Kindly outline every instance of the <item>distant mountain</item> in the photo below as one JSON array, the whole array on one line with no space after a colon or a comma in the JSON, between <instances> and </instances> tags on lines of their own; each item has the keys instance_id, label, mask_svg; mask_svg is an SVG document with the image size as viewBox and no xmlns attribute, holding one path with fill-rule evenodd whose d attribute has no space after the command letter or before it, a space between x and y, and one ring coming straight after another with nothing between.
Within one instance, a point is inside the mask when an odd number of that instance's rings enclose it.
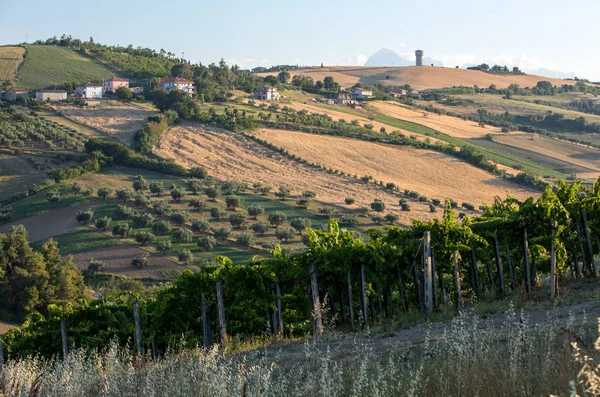
<instances>
[{"instance_id":1,"label":"distant mountain","mask_svg":"<svg viewBox=\"0 0 600 397\"><path fill-rule=\"evenodd\" d=\"M424 57L423 60L423 65L428 66L433 64L435 66L444 66L442 62L429 57Z\"/></svg>"},{"instance_id":2,"label":"distant mountain","mask_svg":"<svg viewBox=\"0 0 600 397\"><path fill-rule=\"evenodd\" d=\"M394 51L386 48L383 48L378 51L369 57L363 66L410 66L415 63L404 58Z\"/></svg>"},{"instance_id":3,"label":"distant mountain","mask_svg":"<svg viewBox=\"0 0 600 397\"><path fill-rule=\"evenodd\" d=\"M544 68L540 68L540 69L533 71L535 70L526 70L527 73L535 74L541 76L553 78L559 78L561 79L572 78L576 77L575 73L571 72L565 72L552 70Z\"/></svg>"}]
</instances>

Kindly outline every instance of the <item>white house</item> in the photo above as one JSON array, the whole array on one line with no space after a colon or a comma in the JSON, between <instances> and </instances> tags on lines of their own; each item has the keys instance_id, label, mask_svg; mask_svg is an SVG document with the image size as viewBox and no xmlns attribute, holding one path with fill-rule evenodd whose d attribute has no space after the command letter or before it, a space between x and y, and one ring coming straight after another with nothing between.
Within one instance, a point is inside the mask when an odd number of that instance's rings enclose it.
<instances>
[{"instance_id":1,"label":"white house","mask_svg":"<svg viewBox=\"0 0 600 397\"><path fill-rule=\"evenodd\" d=\"M185 92L189 94L194 94L194 85L193 81L185 79L178 77L174 77L160 82L160 88L167 93L171 92L173 90L179 90Z\"/></svg>"},{"instance_id":2,"label":"white house","mask_svg":"<svg viewBox=\"0 0 600 397\"><path fill-rule=\"evenodd\" d=\"M78 86L75 89L75 96L89 99L93 98L100 99L102 98L103 86L99 84L89 82Z\"/></svg>"},{"instance_id":3,"label":"white house","mask_svg":"<svg viewBox=\"0 0 600 397\"><path fill-rule=\"evenodd\" d=\"M373 96L372 90L363 88L355 87L352 91L352 97L356 99L365 99L369 98Z\"/></svg>"},{"instance_id":4,"label":"white house","mask_svg":"<svg viewBox=\"0 0 600 397\"><path fill-rule=\"evenodd\" d=\"M39 101L63 101L67 99L67 92L63 90L40 90L36 92L36 99Z\"/></svg>"},{"instance_id":5,"label":"white house","mask_svg":"<svg viewBox=\"0 0 600 397\"><path fill-rule=\"evenodd\" d=\"M280 95L277 88L270 86L259 86L254 89L254 99L271 101L272 100L278 100L280 97Z\"/></svg>"}]
</instances>

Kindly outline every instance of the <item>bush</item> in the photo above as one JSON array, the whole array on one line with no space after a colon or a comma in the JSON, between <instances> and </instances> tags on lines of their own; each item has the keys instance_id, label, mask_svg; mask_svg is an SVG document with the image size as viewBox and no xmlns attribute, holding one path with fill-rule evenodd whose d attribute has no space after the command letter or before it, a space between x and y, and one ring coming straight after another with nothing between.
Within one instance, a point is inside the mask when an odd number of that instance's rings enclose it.
<instances>
[{"instance_id":1,"label":"bush","mask_svg":"<svg viewBox=\"0 0 600 397\"><path fill-rule=\"evenodd\" d=\"M355 199L350 197L346 197L345 199L345 203L348 205L351 205L355 203Z\"/></svg>"},{"instance_id":2,"label":"bush","mask_svg":"<svg viewBox=\"0 0 600 397\"><path fill-rule=\"evenodd\" d=\"M329 216L335 213L335 209L331 207L320 207L319 209L318 207L318 212L320 215Z\"/></svg>"},{"instance_id":3,"label":"bush","mask_svg":"<svg viewBox=\"0 0 600 397\"><path fill-rule=\"evenodd\" d=\"M204 219L193 219L191 225L192 229L194 232L205 233L209 231L210 229L210 224L208 220Z\"/></svg>"},{"instance_id":4,"label":"bush","mask_svg":"<svg viewBox=\"0 0 600 397\"><path fill-rule=\"evenodd\" d=\"M133 183L132 186L135 191L141 191L148 190L149 186L148 182L142 177L144 176L138 175L136 179Z\"/></svg>"},{"instance_id":5,"label":"bush","mask_svg":"<svg viewBox=\"0 0 600 397\"><path fill-rule=\"evenodd\" d=\"M456 201L452 200L450 200L451 209L452 208L458 208L458 203Z\"/></svg>"},{"instance_id":6,"label":"bush","mask_svg":"<svg viewBox=\"0 0 600 397\"><path fill-rule=\"evenodd\" d=\"M101 218L100 218L95 221L95 227L100 230L105 230L109 227L112 220L111 218L105 216Z\"/></svg>"},{"instance_id":7,"label":"bush","mask_svg":"<svg viewBox=\"0 0 600 397\"><path fill-rule=\"evenodd\" d=\"M79 182L75 182L71 184L71 190L73 193L78 194L82 192L83 188L83 184Z\"/></svg>"},{"instance_id":8,"label":"bush","mask_svg":"<svg viewBox=\"0 0 600 397\"><path fill-rule=\"evenodd\" d=\"M94 213L91 209L86 209L88 210L80 210L77 212L75 217L78 223L86 223L91 221L93 217Z\"/></svg>"},{"instance_id":9,"label":"bush","mask_svg":"<svg viewBox=\"0 0 600 397\"><path fill-rule=\"evenodd\" d=\"M186 192L182 189L177 187L177 188L171 190L170 194L173 199L178 202L184 197L185 193Z\"/></svg>"},{"instance_id":10,"label":"bush","mask_svg":"<svg viewBox=\"0 0 600 397\"><path fill-rule=\"evenodd\" d=\"M405 203L401 204L401 210L404 211L408 212L411 211L411 208L409 203Z\"/></svg>"},{"instance_id":11,"label":"bush","mask_svg":"<svg viewBox=\"0 0 600 397\"><path fill-rule=\"evenodd\" d=\"M93 259L88 262L87 270L91 272L97 272L103 269L105 265L106 264L102 261Z\"/></svg>"},{"instance_id":12,"label":"bush","mask_svg":"<svg viewBox=\"0 0 600 397\"><path fill-rule=\"evenodd\" d=\"M206 196L209 197L212 201L216 201L216 200L220 195L220 188L217 186L209 186L204 191Z\"/></svg>"},{"instance_id":13,"label":"bush","mask_svg":"<svg viewBox=\"0 0 600 397\"><path fill-rule=\"evenodd\" d=\"M210 216L216 220L220 220L225 214L225 213L221 211L218 207L214 207L210 209Z\"/></svg>"},{"instance_id":14,"label":"bush","mask_svg":"<svg viewBox=\"0 0 600 397\"><path fill-rule=\"evenodd\" d=\"M192 198L188 204L189 207L194 208L200 211L201 210L205 208L206 208L206 203L205 201L200 199L196 199Z\"/></svg>"},{"instance_id":15,"label":"bush","mask_svg":"<svg viewBox=\"0 0 600 397\"><path fill-rule=\"evenodd\" d=\"M160 181L152 181L149 185L149 189L152 194L154 194L158 196L164 192L164 187L162 182Z\"/></svg>"},{"instance_id":16,"label":"bush","mask_svg":"<svg viewBox=\"0 0 600 397\"><path fill-rule=\"evenodd\" d=\"M300 200L299 198L296 202L297 205L305 209L307 209L311 200L310 199L302 198Z\"/></svg>"},{"instance_id":17,"label":"bush","mask_svg":"<svg viewBox=\"0 0 600 397\"><path fill-rule=\"evenodd\" d=\"M112 190L107 187L102 187L97 190L97 194L99 198L106 199L111 195L112 191Z\"/></svg>"},{"instance_id":18,"label":"bush","mask_svg":"<svg viewBox=\"0 0 600 397\"><path fill-rule=\"evenodd\" d=\"M251 230L255 233L261 235L262 235L267 232L269 228L269 224L264 222L257 222L251 226Z\"/></svg>"},{"instance_id":19,"label":"bush","mask_svg":"<svg viewBox=\"0 0 600 397\"><path fill-rule=\"evenodd\" d=\"M112 230L112 234L118 236L122 238L126 237L129 233L130 232L130 228L128 224L126 223L121 223L113 226Z\"/></svg>"},{"instance_id":20,"label":"bush","mask_svg":"<svg viewBox=\"0 0 600 397\"><path fill-rule=\"evenodd\" d=\"M197 194L200 189L201 189L202 185L201 181L195 178L192 178L187 181L187 187L193 194Z\"/></svg>"},{"instance_id":21,"label":"bush","mask_svg":"<svg viewBox=\"0 0 600 397\"><path fill-rule=\"evenodd\" d=\"M214 237L218 240L223 240L227 238L231 235L232 232L231 227L227 226L224 226L213 229Z\"/></svg>"},{"instance_id":22,"label":"bush","mask_svg":"<svg viewBox=\"0 0 600 397\"><path fill-rule=\"evenodd\" d=\"M189 169L188 173L190 177L196 178L199 179L205 179L208 175L208 173L206 169L202 167L194 167L190 169Z\"/></svg>"},{"instance_id":23,"label":"bush","mask_svg":"<svg viewBox=\"0 0 600 397\"><path fill-rule=\"evenodd\" d=\"M377 199L372 203L371 204L371 209L377 212L383 212L385 209L386 208L385 203L378 199Z\"/></svg>"},{"instance_id":24,"label":"bush","mask_svg":"<svg viewBox=\"0 0 600 397\"><path fill-rule=\"evenodd\" d=\"M430 204L429 207L430 212L433 213L437 212L437 208L434 204Z\"/></svg>"},{"instance_id":25,"label":"bush","mask_svg":"<svg viewBox=\"0 0 600 397\"><path fill-rule=\"evenodd\" d=\"M57 190L53 190L46 193L46 197L47 201L52 202L58 202L61 200L61 196L59 191Z\"/></svg>"},{"instance_id":26,"label":"bush","mask_svg":"<svg viewBox=\"0 0 600 397\"><path fill-rule=\"evenodd\" d=\"M374 223L378 224L380 224L386 219L383 216L376 214L372 216L371 215L371 219Z\"/></svg>"},{"instance_id":27,"label":"bush","mask_svg":"<svg viewBox=\"0 0 600 397\"><path fill-rule=\"evenodd\" d=\"M438 206L441 204L441 200L439 199L432 199L431 201L433 205Z\"/></svg>"},{"instance_id":28,"label":"bush","mask_svg":"<svg viewBox=\"0 0 600 397\"><path fill-rule=\"evenodd\" d=\"M141 243L139 244L144 245L152 243L156 240L156 236L154 234L147 232L145 232L141 231L143 232L138 232L135 237L136 242Z\"/></svg>"},{"instance_id":29,"label":"bush","mask_svg":"<svg viewBox=\"0 0 600 397\"><path fill-rule=\"evenodd\" d=\"M465 210L473 211L475 210L475 206L473 204L465 202L462 203L462 208L467 209Z\"/></svg>"},{"instance_id":30,"label":"bush","mask_svg":"<svg viewBox=\"0 0 600 397\"><path fill-rule=\"evenodd\" d=\"M193 256L190 250L186 249L182 249L182 250L178 252L177 257L179 261L180 262L188 264L189 263L193 261Z\"/></svg>"},{"instance_id":31,"label":"bush","mask_svg":"<svg viewBox=\"0 0 600 397\"><path fill-rule=\"evenodd\" d=\"M311 227L312 223L310 219L306 218L293 218L290 222L290 224L297 232L301 234L304 230Z\"/></svg>"},{"instance_id":32,"label":"bush","mask_svg":"<svg viewBox=\"0 0 600 397\"><path fill-rule=\"evenodd\" d=\"M370 209L367 207L360 207L355 210L358 216L365 217L369 215Z\"/></svg>"},{"instance_id":33,"label":"bush","mask_svg":"<svg viewBox=\"0 0 600 397\"><path fill-rule=\"evenodd\" d=\"M288 242L291 239L293 239L296 233L295 229L289 226L278 226L275 231L275 236L280 240Z\"/></svg>"},{"instance_id":34,"label":"bush","mask_svg":"<svg viewBox=\"0 0 600 397\"><path fill-rule=\"evenodd\" d=\"M272 187L270 186L262 186L258 188L258 190L263 196L269 193L272 189Z\"/></svg>"},{"instance_id":35,"label":"bush","mask_svg":"<svg viewBox=\"0 0 600 397\"><path fill-rule=\"evenodd\" d=\"M399 216L396 214L392 213L388 213L384 218L388 223L393 224L399 220Z\"/></svg>"},{"instance_id":36,"label":"bush","mask_svg":"<svg viewBox=\"0 0 600 397\"><path fill-rule=\"evenodd\" d=\"M147 265L147 260L149 256L149 254L148 253L145 253L138 255L132 259L131 264L133 266L140 268L146 267Z\"/></svg>"},{"instance_id":37,"label":"bush","mask_svg":"<svg viewBox=\"0 0 600 397\"><path fill-rule=\"evenodd\" d=\"M302 197L305 199L315 199L317 195L315 191L314 191L307 190L302 192Z\"/></svg>"},{"instance_id":38,"label":"bush","mask_svg":"<svg viewBox=\"0 0 600 397\"><path fill-rule=\"evenodd\" d=\"M249 232L245 232L241 234L236 238L236 242L244 247L248 248L250 246L255 244L256 240L256 238L254 234Z\"/></svg>"},{"instance_id":39,"label":"bush","mask_svg":"<svg viewBox=\"0 0 600 397\"><path fill-rule=\"evenodd\" d=\"M166 216L170 214L172 210L172 207L165 201L157 201L152 206L154 214L160 217L162 217Z\"/></svg>"},{"instance_id":40,"label":"bush","mask_svg":"<svg viewBox=\"0 0 600 397\"><path fill-rule=\"evenodd\" d=\"M240 229L246 224L247 220L247 216L241 213L235 213L229 215L229 221L232 226L237 228Z\"/></svg>"},{"instance_id":41,"label":"bush","mask_svg":"<svg viewBox=\"0 0 600 397\"><path fill-rule=\"evenodd\" d=\"M229 196L228 195L225 199L226 207L235 210L241 206L241 201L240 197L233 195Z\"/></svg>"},{"instance_id":42,"label":"bush","mask_svg":"<svg viewBox=\"0 0 600 397\"><path fill-rule=\"evenodd\" d=\"M358 223L358 216L354 214L345 214L340 217L340 224L346 226L350 226L354 225Z\"/></svg>"},{"instance_id":43,"label":"bush","mask_svg":"<svg viewBox=\"0 0 600 397\"><path fill-rule=\"evenodd\" d=\"M275 196L281 199L282 201L289 197L291 193L291 191L290 189L286 187L280 186L278 191L275 194Z\"/></svg>"},{"instance_id":44,"label":"bush","mask_svg":"<svg viewBox=\"0 0 600 397\"><path fill-rule=\"evenodd\" d=\"M171 221L173 221L176 225L180 226L188 222L188 221L190 217L190 213L187 211L183 211L179 210L173 212L170 217Z\"/></svg>"},{"instance_id":45,"label":"bush","mask_svg":"<svg viewBox=\"0 0 600 397\"><path fill-rule=\"evenodd\" d=\"M122 200L120 201L126 202L132 199L134 195L134 194L131 190L127 189L118 189L120 190L116 190L116 195L117 199Z\"/></svg>"},{"instance_id":46,"label":"bush","mask_svg":"<svg viewBox=\"0 0 600 397\"><path fill-rule=\"evenodd\" d=\"M170 240L166 240L164 241L159 241L157 245L157 251L163 254L164 255L172 250L172 244Z\"/></svg>"},{"instance_id":47,"label":"bush","mask_svg":"<svg viewBox=\"0 0 600 397\"><path fill-rule=\"evenodd\" d=\"M132 219L134 226L138 228L142 228L149 227L152 223L154 221L154 217L150 214L146 213L135 213L137 214L133 215Z\"/></svg>"},{"instance_id":48,"label":"bush","mask_svg":"<svg viewBox=\"0 0 600 397\"><path fill-rule=\"evenodd\" d=\"M192 242L193 238L194 235L192 230L188 228L182 227L181 228L177 228L173 230L173 236L181 243L188 243Z\"/></svg>"},{"instance_id":49,"label":"bush","mask_svg":"<svg viewBox=\"0 0 600 397\"><path fill-rule=\"evenodd\" d=\"M418 199L419 202L427 202L428 200L426 196L420 196Z\"/></svg>"},{"instance_id":50,"label":"bush","mask_svg":"<svg viewBox=\"0 0 600 397\"><path fill-rule=\"evenodd\" d=\"M417 199L421 196L418 192L414 191L410 191L408 194L408 197L415 199Z\"/></svg>"},{"instance_id":51,"label":"bush","mask_svg":"<svg viewBox=\"0 0 600 397\"><path fill-rule=\"evenodd\" d=\"M271 225L275 226L279 226L284 223L287 219L287 216L282 212L278 211L268 215L268 220Z\"/></svg>"},{"instance_id":52,"label":"bush","mask_svg":"<svg viewBox=\"0 0 600 397\"><path fill-rule=\"evenodd\" d=\"M386 189L390 190L394 190L398 187L397 186L395 183L391 182L390 182L386 184Z\"/></svg>"},{"instance_id":53,"label":"bush","mask_svg":"<svg viewBox=\"0 0 600 397\"><path fill-rule=\"evenodd\" d=\"M247 208L248 214L250 216L254 219L257 219L257 217L263 215L265 212L264 208L260 206L256 205L252 205Z\"/></svg>"},{"instance_id":54,"label":"bush","mask_svg":"<svg viewBox=\"0 0 600 397\"><path fill-rule=\"evenodd\" d=\"M156 235L166 235L170 234L171 230L171 225L169 221L165 220L155 220L152 224L152 232Z\"/></svg>"},{"instance_id":55,"label":"bush","mask_svg":"<svg viewBox=\"0 0 600 397\"><path fill-rule=\"evenodd\" d=\"M202 237L198 240L197 245L201 248L208 252L213 250L216 244L216 240L215 237L211 236L205 236L207 237Z\"/></svg>"}]
</instances>

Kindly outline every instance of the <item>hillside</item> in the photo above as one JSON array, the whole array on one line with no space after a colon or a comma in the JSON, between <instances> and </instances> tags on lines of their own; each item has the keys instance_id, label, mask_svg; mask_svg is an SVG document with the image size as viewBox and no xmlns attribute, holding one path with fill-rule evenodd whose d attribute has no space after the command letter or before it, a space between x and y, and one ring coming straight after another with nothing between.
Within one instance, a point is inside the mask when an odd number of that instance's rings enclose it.
<instances>
[{"instance_id":1,"label":"hillside","mask_svg":"<svg viewBox=\"0 0 600 397\"><path fill-rule=\"evenodd\" d=\"M23 60L23 56L24 50L22 47L8 46L2 46L0 49L0 81L10 81L14 80L16 70L18 66Z\"/></svg>"},{"instance_id":2,"label":"hillside","mask_svg":"<svg viewBox=\"0 0 600 397\"><path fill-rule=\"evenodd\" d=\"M413 66L405 67L381 67L327 66L323 68L312 68L290 71L290 75L303 75L311 77L314 81L322 80L327 76L331 76L343 87L348 87L358 83L369 85L380 83L386 85L402 85L407 84L416 89L423 89L440 88L456 86L472 86L487 87L493 84L500 88L504 88L512 84L518 84L522 87L534 87L538 81L544 80L549 81L554 85L573 84L573 81L555 79L533 75L503 75L491 74L480 71L440 67L417 67ZM264 73L262 75L277 74L275 73Z\"/></svg>"},{"instance_id":3,"label":"hillside","mask_svg":"<svg viewBox=\"0 0 600 397\"><path fill-rule=\"evenodd\" d=\"M83 82L93 80L100 80L108 78L119 74L105 65L83 56L76 52L62 47L29 45L27 47L27 57L19 72L19 85L31 89L37 89L49 87L56 84L60 85L66 82Z\"/></svg>"}]
</instances>

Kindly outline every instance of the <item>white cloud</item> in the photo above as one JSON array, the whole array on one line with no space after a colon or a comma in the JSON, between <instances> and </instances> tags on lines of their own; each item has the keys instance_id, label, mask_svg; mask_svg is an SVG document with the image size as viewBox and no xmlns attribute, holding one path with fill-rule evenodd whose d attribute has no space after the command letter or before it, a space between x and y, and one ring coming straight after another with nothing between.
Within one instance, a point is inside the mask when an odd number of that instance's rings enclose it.
<instances>
[{"instance_id":1,"label":"white cloud","mask_svg":"<svg viewBox=\"0 0 600 397\"><path fill-rule=\"evenodd\" d=\"M363 54L359 54L355 56L351 56L347 57L340 62L341 65L350 66L363 66L366 62L369 57L368 55Z\"/></svg>"}]
</instances>

